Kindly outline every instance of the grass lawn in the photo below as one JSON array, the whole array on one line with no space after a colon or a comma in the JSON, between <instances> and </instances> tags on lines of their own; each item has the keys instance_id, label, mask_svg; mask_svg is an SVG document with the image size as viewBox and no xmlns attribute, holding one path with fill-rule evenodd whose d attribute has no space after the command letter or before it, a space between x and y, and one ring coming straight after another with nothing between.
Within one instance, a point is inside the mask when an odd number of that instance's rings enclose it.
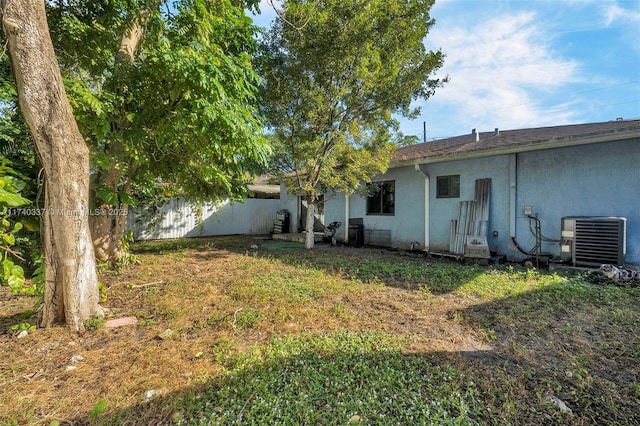
<instances>
[{"instance_id":1,"label":"grass lawn","mask_svg":"<svg viewBox=\"0 0 640 426\"><path fill-rule=\"evenodd\" d=\"M111 328L97 320L89 322L90 331L80 337L62 328L33 330L25 337L17 338L16 325L35 322L32 298L10 296L6 288L0 288L0 424L63 424L308 425L361 424L386 425L517 425L521 424L612 425L640 424L640 288L608 286L593 276L565 276L511 266L481 267L440 261L409 253L366 248L318 246L315 250L245 237L214 238L136 243L133 248L142 263L120 271L100 274L109 319L135 316L137 324ZM249 244L262 243L259 250L247 250Z\"/></svg>"}]
</instances>

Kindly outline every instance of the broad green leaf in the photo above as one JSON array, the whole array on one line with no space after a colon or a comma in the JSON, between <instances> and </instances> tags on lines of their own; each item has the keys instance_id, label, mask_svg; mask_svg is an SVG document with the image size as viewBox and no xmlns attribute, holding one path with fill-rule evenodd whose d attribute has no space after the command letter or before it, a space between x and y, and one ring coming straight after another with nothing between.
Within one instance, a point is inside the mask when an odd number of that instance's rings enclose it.
<instances>
[{"instance_id":1,"label":"broad green leaf","mask_svg":"<svg viewBox=\"0 0 640 426\"><path fill-rule=\"evenodd\" d=\"M11 207L17 207L29 204L30 201L23 197L19 194L14 192L9 192L2 188L0 188L0 204L4 203L5 204Z\"/></svg>"},{"instance_id":2,"label":"broad green leaf","mask_svg":"<svg viewBox=\"0 0 640 426\"><path fill-rule=\"evenodd\" d=\"M118 204L118 197L116 193L110 189L105 186L98 186L95 191L100 200L107 204L114 205L114 206Z\"/></svg>"},{"instance_id":3,"label":"broad green leaf","mask_svg":"<svg viewBox=\"0 0 640 426\"><path fill-rule=\"evenodd\" d=\"M6 234L2 234L2 237L5 242L10 246L16 245L15 244L15 237L14 235L9 233L4 233Z\"/></svg>"},{"instance_id":4,"label":"broad green leaf","mask_svg":"<svg viewBox=\"0 0 640 426\"><path fill-rule=\"evenodd\" d=\"M6 259L3 259L3 277L7 282L11 274L12 269L14 265L14 263L9 259L4 258Z\"/></svg>"},{"instance_id":5,"label":"broad green leaf","mask_svg":"<svg viewBox=\"0 0 640 426\"><path fill-rule=\"evenodd\" d=\"M30 232L35 232L39 230L40 228L40 222L38 218L32 217L26 217L20 220L26 230Z\"/></svg>"},{"instance_id":6,"label":"broad green leaf","mask_svg":"<svg viewBox=\"0 0 640 426\"><path fill-rule=\"evenodd\" d=\"M16 222L14 226L12 233L14 233L14 234L18 232L22 229L23 229L23 223L19 222Z\"/></svg>"},{"instance_id":7,"label":"broad green leaf","mask_svg":"<svg viewBox=\"0 0 640 426\"><path fill-rule=\"evenodd\" d=\"M23 268L19 265L14 264L11 260L7 259L3 259L3 277L8 286L12 289L12 293L19 292L22 290L25 282L24 272Z\"/></svg>"},{"instance_id":8,"label":"broad green leaf","mask_svg":"<svg viewBox=\"0 0 640 426\"><path fill-rule=\"evenodd\" d=\"M137 202L135 198L128 194L124 192L120 192L118 195L121 202L127 205L132 207L136 207L137 206Z\"/></svg>"},{"instance_id":9,"label":"broad green leaf","mask_svg":"<svg viewBox=\"0 0 640 426\"><path fill-rule=\"evenodd\" d=\"M20 291L24 286L25 282L24 271L22 267L18 265L13 265L10 272L7 282L9 286L13 292Z\"/></svg>"},{"instance_id":10,"label":"broad green leaf","mask_svg":"<svg viewBox=\"0 0 640 426\"><path fill-rule=\"evenodd\" d=\"M4 186L10 191L18 193L22 191L25 188L26 184L25 182L17 178L10 176L4 176Z\"/></svg>"}]
</instances>

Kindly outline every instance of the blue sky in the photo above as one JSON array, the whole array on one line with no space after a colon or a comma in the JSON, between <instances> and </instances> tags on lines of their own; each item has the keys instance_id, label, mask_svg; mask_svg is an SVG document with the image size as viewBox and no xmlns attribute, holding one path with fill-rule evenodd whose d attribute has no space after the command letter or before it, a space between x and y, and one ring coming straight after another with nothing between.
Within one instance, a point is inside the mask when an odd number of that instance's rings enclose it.
<instances>
[{"instance_id":1,"label":"blue sky","mask_svg":"<svg viewBox=\"0 0 640 426\"><path fill-rule=\"evenodd\" d=\"M428 140L464 134L475 128L479 131L493 131L496 127L504 130L522 128L614 120L621 117L627 119L640 118L640 0L437 0L430 14L437 21L425 41L426 48L433 50L441 49L446 55L444 66L436 75L450 77L450 81L426 102L417 103L422 109L421 117L413 121L401 120L401 130L408 135L423 136L423 122L426 121ZM257 25L266 25L275 15L267 0L260 2L263 14L255 18Z\"/></svg>"}]
</instances>

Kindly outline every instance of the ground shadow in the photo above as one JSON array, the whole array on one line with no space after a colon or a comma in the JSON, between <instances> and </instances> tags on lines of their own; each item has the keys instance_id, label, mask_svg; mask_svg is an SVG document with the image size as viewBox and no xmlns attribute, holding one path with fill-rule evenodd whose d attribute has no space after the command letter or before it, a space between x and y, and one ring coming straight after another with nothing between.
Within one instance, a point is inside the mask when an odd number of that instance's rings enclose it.
<instances>
[{"instance_id":1,"label":"ground shadow","mask_svg":"<svg viewBox=\"0 0 640 426\"><path fill-rule=\"evenodd\" d=\"M276 260L292 266L313 268L329 274L341 276L348 279L355 279L365 283L381 283L387 286L400 288L406 290L422 290L426 289L435 294L447 293L453 291L483 272L486 268L476 265L469 265L462 269L459 262L445 259L438 259L427 257L426 253L367 246L359 247L344 245L332 245L328 243L318 243L312 250L305 249L303 243L284 243L270 242L262 245L256 255Z\"/></svg>"},{"instance_id":2,"label":"ground shadow","mask_svg":"<svg viewBox=\"0 0 640 426\"><path fill-rule=\"evenodd\" d=\"M12 330L11 328L22 323L31 325L35 325L37 322L36 298L25 295L12 295L9 287L0 287L0 335L13 333L21 330Z\"/></svg>"},{"instance_id":3,"label":"ground shadow","mask_svg":"<svg viewBox=\"0 0 640 426\"><path fill-rule=\"evenodd\" d=\"M635 328L640 315L636 307L631 318L616 314L616 308L627 309L629 294L625 289L587 288L572 291L565 283L456 311L478 330L492 330L494 334L486 350L408 353L399 349L387 349L389 335L379 334L360 341L318 344L318 340L305 342L305 335L294 348L271 347L250 362L238 361L227 376L189 387L180 392L160 396L126 409L97 416L73 419L74 424L278 424L287 425L346 424L355 419L365 424L554 424L562 425L617 424L640 424L637 388L640 352Z\"/></svg>"},{"instance_id":4,"label":"ground shadow","mask_svg":"<svg viewBox=\"0 0 640 426\"><path fill-rule=\"evenodd\" d=\"M161 396L127 409L98 416L72 419L68 423L109 425L186 424L314 425L322 424L475 424L496 422L491 413L472 403L478 397L476 384L468 377L450 368L435 367L426 356L419 354L404 354L399 351L382 350L376 351L340 350L315 348L302 350L292 355L269 357L262 362L246 368L240 367L227 377L189 388L177 393Z\"/></svg>"},{"instance_id":5,"label":"ground shadow","mask_svg":"<svg viewBox=\"0 0 640 426\"><path fill-rule=\"evenodd\" d=\"M390 424L386 419L393 418L397 424L640 424L640 338L637 333L640 311L637 305L639 290L589 284L579 277L558 279L557 283L502 299L485 302L480 301L451 313L451 318L467 324L487 341L487 350L436 352L427 349L411 353L382 349L361 350L304 345L295 353L271 352L257 363L229 365L230 375L143 402L123 410L68 420L77 424L172 424L184 419L186 424L346 424L355 415L366 424ZM452 291L487 269L476 266L447 268L447 263L390 252L384 261L370 254L379 249L323 248L319 250L269 250L265 247L250 252L252 239L235 238L230 245L217 239L202 239L189 248L206 257L212 249L267 257L296 266L306 265L326 272L368 281L372 275L390 287L406 281L432 286L435 293ZM424 265L438 281L426 282L421 278L403 276L406 263ZM436 400L442 408L422 405ZM564 411L555 400L563 402L572 412ZM356 401L369 401L361 407Z\"/></svg>"},{"instance_id":6,"label":"ground shadow","mask_svg":"<svg viewBox=\"0 0 640 426\"><path fill-rule=\"evenodd\" d=\"M622 288L602 284L596 275L595 284L585 281L585 277L575 276L549 286L491 302L474 305L458 311L459 315L474 328L489 333L493 349L491 356L467 357L474 369L487 369L512 380L512 387L520 387L520 392L560 399L571 411L568 424L640 424L640 395L638 391L640 378L640 337L637 333L637 325L640 320L640 310L637 306L638 289ZM518 411L525 412L527 408L520 399Z\"/></svg>"},{"instance_id":7,"label":"ground shadow","mask_svg":"<svg viewBox=\"0 0 640 426\"><path fill-rule=\"evenodd\" d=\"M471 265L460 269L460 262L444 259L428 258L425 253L366 246L362 247L355 247L347 245L333 245L324 242L316 243L314 249L304 249L304 243L274 240L267 236L230 235L226 236L168 240L143 241L133 244L132 251L136 254L162 255L188 250L195 252L194 257L203 260L219 257L223 251L248 256L268 258L291 266L311 268L348 279L355 279L365 283L381 283L387 286L411 290L427 289L435 294L449 293L485 271L485 266Z\"/></svg>"}]
</instances>

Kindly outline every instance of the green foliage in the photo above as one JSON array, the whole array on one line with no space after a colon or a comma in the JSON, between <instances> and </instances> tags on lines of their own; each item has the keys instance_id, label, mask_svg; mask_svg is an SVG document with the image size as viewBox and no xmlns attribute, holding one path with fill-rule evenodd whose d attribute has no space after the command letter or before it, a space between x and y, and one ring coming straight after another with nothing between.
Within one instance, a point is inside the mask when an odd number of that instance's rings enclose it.
<instances>
[{"instance_id":1,"label":"green foliage","mask_svg":"<svg viewBox=\"0 0 640 426\"><path fill-rule=\"evenodd\" d=\"M112 205L116 206L119 204L118 199L118 194L109 188L103 185L98 185L94 190L99 200L104 204Z\"/></svg>"},{"instance_id":2,"label":"green foliage","mask_svg":"<svg viewBox=\"0 0 640 426\"><path fill-rule=\"evenodd\" d=\"M89 415L90 419L94 421L98 419L100 416L106 412L108 406L108 402L104 399L100 399L100 400L96 402L89 413Z\"/></svg>"},{"instance_id":3,"label":"green foliage","mask_svg":"<svg viewBox=\"0 0 640 426\"><path fill-rule=\"evenodd\" d=\"M107 288L105 284L99 281L98 283L99 293L100 302L103 303L104 303L107 301L107 297L106 292Z\"/></svg>"},{"instance_id":4,"label":"green foliage","mask_svg":"<svg viewBox=\"0 0 640 426\"><path fill-rule=\"evenodd\" d=\"M196 397L187 397L181 405L185 407L184 424L230 424L238 422L251 424L476 424L483 409L478 402L480 395L472 380L453 368L433 366L423 355L406 355L401 352L403 344L400 339L381 332L369 332L359 333L343 331L324 336L306 335L274 340L268 345L258 348L241 359L225 380L213 383Z\"/></svg>"},{"instance_id":5,"label":"green foliage","mask_svg":"<svg viewBox=\"0 0 640 426\"><path fill-rule=\"evenodd\" d=\"M264 316L264 315L257 311L249 309L251 310L243 310L239 312L235 320L234 325L235 327L244 328L254 328L257 324Z\"/></svg>"},{"instance_id":6,"label":"green foliage","mask_svg":"<svg viewBox=\"0 0 640 426\"><path fill-rule=\"evenodd\" d=\"M85 329L89 331L98 329L99 328L103 326L106 322L105 318L100 318L96 317L85 321L84 324ZM102 299L101 302L103 302Z\"/></svg>"},{"instance_id":7,"label":"green foliage","mask_svg":"<svg viewBox=\"0 0 640 426\"><path fill-rule=\"evenodd\" d=\"M282 151L280 170L296 172L283 178L290 190L305 193L308 200L315 201L329 189L351 193L357 190L361 183L386 170L394 145L392 141L403 144L407 139L397 132L398 123L393 114L414 117L420 112L410 106L415 99L427 99L443 81L431 78L433 72L442 66L442 52L426 52L423 41L433 23L428 13L433 0L323 0L319 1L291 0L284 4L285 21L279 18L264 38L260 68L266 80L263 88L261 105Z\"/></svg>"},{"instance_id":8,"label":"green foliage","mask_svg":"<svg viewBox=\"0 0 640 426\"><path fill-rule=\"evenodd\" d=\"M95 181L94 190L98 201L113 205L135 205L134 195L144 199L164 190L156 184L159 180L179 185L183 196L216 198L239 197L245 193L248 176L256 165L264 161L269 148L261 135L261 126L255 106L258 78L250 62L255 43L253 37L255 30L243 7L255 7L257 2L187 0L174 3L172 10L166 10L161 2L117 1L97 4L88 1L60 2L49 6L51 30L65 77L65 85L83 136L88 139L91 147ZM144 22L144 36L131 63L118 59L116 50L123 36L131 26Z\"/></svg>"},{"instance_id":9,"label":"green foliage","mask_svg":"<svg viewBox=\"0 0 640 426\"><path fill-rule=\"evenodd\" d=\"M0 245L2 268L2 273L0 281L11 288L12 293L22 293L35 294L35 286L25 287L25 275L23 267L18 262L25 262L21 252L16 246L25 240L20 234L24 227L23 223L14 218L20 214L17 208L27 206L30 202L20 194L27 185L22 176L14 170L6 158L0 156Z\"/></svg>"},{"instance_id":10,"label":"green foliage","mask_svg":"<svg viewBox=\"0 0 640 426\"><path fill-rule=\"evenodd\" d=\"M121 243L123 250L126 254L119 259L116 265L116 271L119 271L129 266L139 263L139 259L135 254L130 252L130 247L134 240L133 231L129 230L121 239Z\"/></svg>"},{"instance_id":11,"label":"green foliage","mask_svg":"<svg viewBox=\"0 0 640 426\"><path fill-rule=\"evenodd\" d=\"M19 323L14 325L9 328L13 331L19 332L22 331L34 331L36 328L36 326L31 324L28 322L21 322Z\"/></svg>"}]
</instances>

